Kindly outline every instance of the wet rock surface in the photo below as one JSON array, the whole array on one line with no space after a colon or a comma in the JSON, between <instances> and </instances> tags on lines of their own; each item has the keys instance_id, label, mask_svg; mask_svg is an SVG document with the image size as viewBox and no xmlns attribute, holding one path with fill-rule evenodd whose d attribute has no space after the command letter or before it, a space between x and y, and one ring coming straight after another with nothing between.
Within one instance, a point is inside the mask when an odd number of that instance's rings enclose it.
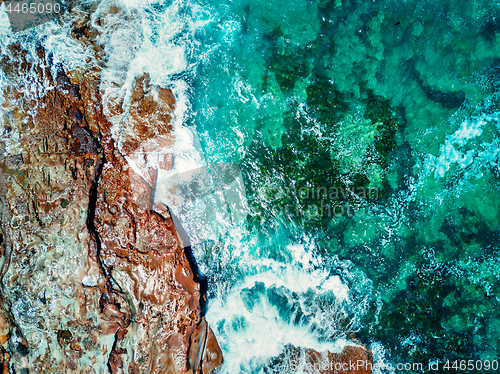
<instances>
[{"instance_id":1,"label":"wet rock surface","mask_svg":"<svg viewBox=\"0 0 500 374\"><path fill-rule=\"evenodd\" d=\"M285 367L287 372L294 373L329 374L345 373L356 374L370 374L375 366L371 352L363 344L353 345L346 345L340 353L324 352L320 352L310 349L302 349L288 345L282 355L276 360L281 367ZM358 341L354 338L354 343Z\"/></svg>"},{"instance_id":2,"label":"wet rock surface","mask_svg":"<svg viewBox=\"0 0 500 374\"><path fill-rule=\"evenodd\" d=\"M215 337L203 318L200 305L200 286L194 279L192 267L166 207L153 202L155 170L146 159L139 157L174 141L169 123L176 99L170 90L150 85L146 74L136 80L120 149L102 105L99 68L80 74L68 72L61 66L39 63L48 61L41 48L35 57L18 47L11 47L11 59L4 59L1 64L11 83L4 91L3 116L0 143L0 281L0 368L7 373L210 373L222 363L222 354ZM167 170L172 164L172 155L157 154L156 163ZM75 35L82 40L91 33L86 25L75 28ZM36 88L34 92L25 91L28 82ZM128 160L134 159L136 167L133 171Z\"/></svg>"}]
</instances>

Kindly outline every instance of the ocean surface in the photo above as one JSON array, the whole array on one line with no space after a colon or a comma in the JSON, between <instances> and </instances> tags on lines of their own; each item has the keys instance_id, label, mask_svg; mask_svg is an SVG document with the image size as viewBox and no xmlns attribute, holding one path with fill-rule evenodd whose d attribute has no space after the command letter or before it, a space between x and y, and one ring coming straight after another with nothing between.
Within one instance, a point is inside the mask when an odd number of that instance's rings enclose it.
<instances>
[{"instance_id":1,"label":"ocean surface","mask_svg":"<svg viewBox=\"0 0 500 374\"><path fill-rule=\"evenodd\" d=\"M182 222L187 231L203 225L210 232L190 244L200 270L208 285L207 318L224 352L224 363L218 373L288 373L285 346L339 352L353 337L372 350L377 373L394 373L396 363L424 363L439 361L441 373L447 360L499 361L500 347L500 101L500 3L496 1L360 0L258 0L208 1L190 0L157 1L126 0L117 2L129 16L123 17L107 13L113 1L100 1L91 17L105 47L106 61L100 86L107 95L129 95L134 78L148 72L153 84L171 88L176 96L174 168L178 173L224 164L238 170L244 187L237 190L245 215L228 223L227 214L205 221L187 215ZM54 63L62 63L66 70L88 69L95 63L93 55L71 37L71 15L13 34L3 7L0 16L0 49L4 55L9 43L20 43L34 55L37 43L44 46ZM0 71L0 87L8 83Z\"/></svg>"}]
</instances>

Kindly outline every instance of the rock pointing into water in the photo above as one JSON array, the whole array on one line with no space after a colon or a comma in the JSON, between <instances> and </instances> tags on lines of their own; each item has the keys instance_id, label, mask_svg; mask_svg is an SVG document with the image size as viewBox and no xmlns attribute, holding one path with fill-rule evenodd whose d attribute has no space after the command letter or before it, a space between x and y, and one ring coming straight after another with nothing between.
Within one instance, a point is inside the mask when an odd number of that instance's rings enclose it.
<instances>
[{"instance_id":1,"label":"rock pointing into water","mask_svg":"<svg viewBox=\"0 0 500 374\"><path fill-rule=\"evenodd\" d=\"M148 162L141 163L140 156L174 142L169 121L176 101L171 91L150 85L146 75L137 79L130 102L130 115L125 122L120 145L112 133L112 124L103 109L99 67L75 78L60 65L52 65L41 47L35 54L10 46L9 56L0 63L9 83L4 92L0 140L0 369L6 373L210 373L222 363L222 354L215 337L202 316L200 286L166 207L153 202L155 171ZM172 165L172 155L160 154L156 164L166 169ZM134 168L128 162L135 159Z\"/></svg>"}]
</instances>

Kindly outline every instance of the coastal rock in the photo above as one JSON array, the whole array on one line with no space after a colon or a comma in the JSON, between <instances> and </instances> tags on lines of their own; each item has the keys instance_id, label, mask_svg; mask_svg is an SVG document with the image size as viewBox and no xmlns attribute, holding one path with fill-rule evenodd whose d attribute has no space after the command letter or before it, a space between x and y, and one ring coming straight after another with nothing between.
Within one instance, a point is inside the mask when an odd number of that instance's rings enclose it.
<instances>
[{"instance_id":1,"label":"coastal rock","mask_svg":"<svg viewBox=\"0 0 500 374\"><path fill-rule=\"evenodd\" d=\"M192 267L166 207L153 203L155 171L151 164L167 169L172 166L172 155L159 151L154 161L138 162L138 155L151 154L174 141L169 123L175 99L171 91L150 85L146 75L137 79L130 103L130 115L126 123L126 138L118 139L112 137L112 125L104 113L100 89L100 72L97 68L80 75L67 73L62 66L46 66L44 52L41 48L34 57L19 47L11 47L12 58L1 62L11 84L4 90L3 117L0 142L0 248L1 252L0 275L0 366L4 372L75 373L209 373L222 362L222 354L210 329L202 316L200 304L200 286L194 279ZM25 83L34 81L38 91L33 95L23 89ZM128 162L136 158L134 169ZM81 35L90 33L84 28Z\"/></svg>"},{"instance_id":2,"label":"coastal rock","mask_svg":"<svg viewBox=\"0 0 500 374\"><path fill-rule=\"evenodd\" d=\"M85 122L78 115L82 103L78 100L76 88L66 80L61 69L54 78L48 68L37 70L37 76L32 75L32 68L43 54L40 50L38 56L32 56L13 46L11 61L2 61L2 69L20 73L10 77L12 85L4 90L2 141L0 184L0 224L3 237L3 251L1 272L3 308L2 328L10 330L10 336L4 347L10 357L9 372L21 372L25 369L36 372L55 372L72 371L94 372L94 368L106 366L107 352L111 351L113 339L109 339L103 331L98 310L99 288L85 288L82 282L87 272L98 268L94 240L87 227L87 212L89 205L89 191L96 177L95 167L100 157L97 153L95 136L85 127ZM23 84L34 78L38 80L36 98L22 92ZM55 87L51 90L44 90L43 85ZM79 350L71 349L78 346L84 348Z\"/></svg>"},{"instance_id":3,"label":"coastal rock","mask_svg":"<svg viewBox=\"0 0 500 374\"><path fill-rule=\"evenodd\" d=\"M216 368L220 366L223 362L223 358L222 353L216 338L211 328L208 328L208 334L204 354L202 362L202 372L205 374L212 374Z\"/></svg>"},{"instance_id":4,"label":"coastal rock","mask_svg":"<svg viewBox=\"0 0 500 374\"><path fill-rule=\"evenodd\" d=\"M127 355L125 348L132 340L134 347L134 360L130 364L133 372L170 373L185 372L199 363L195 361L190 364L188 358L190 351L198 348L189 343L189 339L201 322L200 293L200 285L193 280L193 273L171 219L153 210L154 178L147 180L138 175L119 152L113 137L103 137L102 143L106 162L103 166L96 195L95 227L100 239L99 251L109 279L113 277L122 292L129 296L128 307L125 311L116 306L115 293L109 293L101 299L101 307L111 309L117 321L113 328L118 337L117 346L125 345L118 355ZM129 124L134 130L140 127L140 131L131 131L127 141L137 149L156 136L148 127L155 127L154 123L137 123L131 118ZM140 94L133 97L132 106L146 118L150 118L159 109ZM134 315L135 324L132 328L128 320ZM148 339L134 339L133 336L144 336ZM123 360L117 360L117 367L121 367ZM140 78L136 87L145 81ZM150 342L155 342L153 351ZM202 344L201 339L195 344Z\"/></svg>"},{"instance_id":5,"label":"coastal rock","mask_svg":"<svg viewBox=\"0 0 500 374\"><path fill-rule=\"evenodd\" d=\"M286 347L285 351L280 357L291 373L331 374L349 373L350 374L371 374L374 363L371 353L366 347L360 344L356 345L349 344L345 346L340 353L324 352L320 352L310 349L302 349L291 346Z\"/></svg>"}]
</instances>

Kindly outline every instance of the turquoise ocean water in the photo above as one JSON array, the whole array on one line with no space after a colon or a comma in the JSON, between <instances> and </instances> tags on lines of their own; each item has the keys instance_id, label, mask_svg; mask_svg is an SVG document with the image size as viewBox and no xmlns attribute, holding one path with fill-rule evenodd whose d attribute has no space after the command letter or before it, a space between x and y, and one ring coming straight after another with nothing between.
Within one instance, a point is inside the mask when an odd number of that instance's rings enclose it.
<instances>
[{"instance_id":1,"label":"turquoise ocean water","mask_svg":"<svg viewBox=\"0 0 500 374\"><path fill-rule=\"evenodd\" d=\"M471 1L300 1L237 1L226 5L209 4L216 21L202 31L200 50L205 51L194 81L193 120L209 160L237 163L243 169L251 213L242 236L225 239L209 248L230 253L221 269L226 280L236 275L226 301L222 301L218 272L210 277L212 294L208 317L217 324L231 366L231 357L254 372L272 372L269 356L277 354L284 344L308 345L272 332L262 334L258 327L277 317L289 330L299 326L318 342L331 342L351 329L362 342L372 347L379 362L422 362L464 359L497 360L500 346L498 229L499 185L498 63L499 43L498 3ZM312 279L330 279L337 277L348 288L342 324L327 324L338 316L321 308L332 289L337 303L341 298L335 287L323 284L318 288ZM307 279L280 283L281 274L263 259L292 267ZM276 308L265 317L238 310L238 296L246 307L257 298L261 308ZM287 318L296 302L295 287L302 288L300 305L315 305ZM274 350L249 354L265 335ZM270 270L278 279L264 281L265 290L259 288L259 278ZM207 268L213 268L213 255L207 255Z\"/></svg>"},{"instance_id":2,"label":"turquoise ocean water","mask_svg":"<svg viewBox=\"0 0 500 374\"><path fill-rule=\"evenodd\" d=\"M241 168L248 204L248 219L216 238L193 245L193 252L208 283L207 318L224 351L225 361L220 373L288 373L285 346L339 351L352 334L373 351L378 372L393 372L387 364L456 360L498 360L500 352L500 256L499 247L500 99L500 3L493 1L427 1L331 0L138 1L118 2L128 17L105 15L110 2L101 2L92 11L92 19L109 17L98 25L108 57L102 83L105 92L127 94L134 78L147 71L153 83L172 88L177 97L176 130L190 129L184 144L197 144L196 150L184 156L183 168L227 162ZM41 42L66 69L85 69L93 64L91 54L72 40L70 17L13 35L3 15L1 47L18 41L28 46Z\"/></svg>"}]
</instances>

